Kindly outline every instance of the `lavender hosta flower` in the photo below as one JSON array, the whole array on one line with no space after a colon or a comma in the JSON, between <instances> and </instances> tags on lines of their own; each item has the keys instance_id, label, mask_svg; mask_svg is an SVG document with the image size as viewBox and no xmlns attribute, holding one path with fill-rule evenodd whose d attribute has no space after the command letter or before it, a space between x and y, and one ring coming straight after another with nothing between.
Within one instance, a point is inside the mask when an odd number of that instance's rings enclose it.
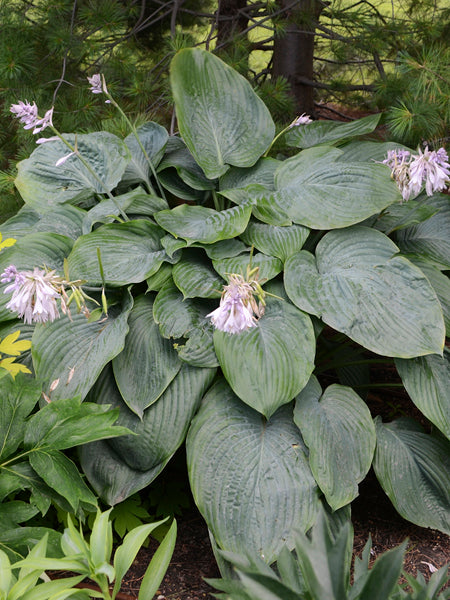
<instances>
[{"instance_id":1,"label":"lavender hosta flower","mask_svg":"<svg viewBox=\"0 0 450 600\"><path fill-rule=\"evenodd\" d=\"M42 323L48 321L52 321L59 317L59 313L56 301L60 296L53 283L55 275L54 271L49 272L36 268L32 271L18 271L14 265L7 267L1 276L1 283L12 283L4 289L4 293L8 293L12 292L12 298L5 307L17 313L19 317L24 319L25 323L31 324L33 322Z\"/></svg>"},{"instance_id":2,"label":"lavender hosta flower","mask_svg":"<svg viewBox=\"0 0 450 600\"><path fill-rule=\"evenodd\" d=\"M407 201L411 197L417 196L420 192L424 183L427 195L430 196L435 192L439 192L445 190L450 177L450 165L448 162L448 155L443 147L436 151L430 151L427 146L423 152L419 148L419 156L412 155L408 150L392 150L388 151L387 158L382 162L390 167L392 177L396 182L402 194L403 201Z\"/></svg>"},{"instance_id":3,"label":"lavender hosta flower","mask_svg":"<svg viewBox=\"0 0 450 600\"><path fill-rule=\"evenodd\" d=\"M450 179L450 165L448 162L448 155L443 147L436 151L429 151L427 146L423 152L419 148L419 155L413 157L409 167L411 192L415 195L419 193L424 182L427 195L430 196L435 192L443 191L446 187Z\"/></svg>"},{"instance_id":4,"label":"lavender hosta flower","mask_svg":"<svg viewBox=\"0 0 450 600\"><path fill-rule=\"evenodd\" d=\"M35 103L31 104L26 101L25 102L19 101L19 104L11 104L10 110L19 120L20 122L24 124L24 129L33 129L33 134L37 134L43 130L48 126L52 126L53 107L46 112L43 118L39 118L38 113L38 109Z\"/></svg>"},{"instance_id":5,"label":"lavender hosta flower","mask_svg":"<svg viewBox=\"0 0 450 600\"><path fill-rule=\"evenodd\" d=\"M90 91L95 94L98 94L103 93L102 83L102 79L100 74L95 74L91 77L87 77L88 81L91 86Z\"/></svg>"},{"instance_id":6,"label":"lavender hosta flower","mask_svg":"<svg viewBox=\"0 0 450 600\"><path fill-rule=\"evenodd\" d=\"M236 285L227 286L229 289L222 296L219 307L207 315L211 320L214 326L218 329L225 332L235 334L256 326L257 322L252 310L244 301Z\"/></svg>"},{"instance_id":7,"label":"lavender hosta flower","mask_svg":"<svg viewBox=\"0 0 450 600\"><path fill-rule=\"evenodd\" d=\"M289 126L290 128L308 124L313 122L313 121L310 117L310 116L303 113L303 114L296 118Z\"/></svg>"}]
</instances>

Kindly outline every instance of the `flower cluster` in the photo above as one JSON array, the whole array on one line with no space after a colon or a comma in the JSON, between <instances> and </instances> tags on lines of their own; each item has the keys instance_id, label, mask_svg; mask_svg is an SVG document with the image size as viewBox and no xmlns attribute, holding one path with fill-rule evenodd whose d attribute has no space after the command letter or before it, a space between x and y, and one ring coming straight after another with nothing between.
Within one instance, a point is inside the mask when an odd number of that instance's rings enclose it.
<instances>
[{"instance_id":1,"label":"flower cluster","mask_svg":"<svg viewBox=\"0 0 450 600\"><path fill-rule=\"evenodd\" d=\"M224 287L221 298L219 307L215 310L207 315L215 327L220 330L229 333L235 334L256 326L258 318L264 314L264 293L259 284L256 278L246 281L241 275L235 274L229 274L229 284ZM255 294L259 297L259 302L256 301Z\"/></svg>"},{"instance_id":2,"label":"flower cluster","mask_svg":"<svg viewBox=\"0 0 450 600\"><path fill-rule=\"evenodd\" d=\"M310 117L310 116L303 113L303 114L297 117L289 126L289 128L296 127L301 125L305 125L313 122L313 121Z\"/></svg>"},{"instance_id":3,"label":"flower cluster","mask_svg":"<svg viewBox=\"0 0 450 600\"><path fill-rule=\"evenodd\" d=\"M427 195L431 196L435 192L439 192L445 189L450 178L450 167L448 156L444 148L434 151L430 151L427 146L423 152L419 148L419 155L413 155L407 150L393 150L389 151L386 159L382 162L391 168L391 175L396 182L402 194L403 201L408 201L411 196L414 197L419 194L424 184Z\"/></svg>"},{"instance_id":4,"label":"flower cluster","mask_svg":"<svg viewBox=\"0 0 450 600\"><path fill-rule=\"evenodd\" d=\"M11 299L5 307L16 312L19 318L23 318L26 323L30 324L34 322L41 323L54 320L60 316L56 300L60 300L62 312L70 317L69 305L74 299L80 311L89 317L89 313L85 300L88 298L81 289L81 281L67 281L55 274L55 272L36 268L32 271L19 271L13 264L5 269L0 278L1 283L9 283L3 293L12 293ZM70 288L71 292L70 297L67 293L66 287Z\"/></svg>"},{"instance_id":5,"label":"flower cluster","mask_svg":"<svg viewBox=\"0 0 450 600\"><path fill-rule=\"evenodd\" d=\"M88 82L91 86L90 91L94 94L99 94L104 93L107 95L109 95L105 79L103 75L97 73L91 77L87 77ZM111 103L111 99L107 99L104 103Z\"/></svg>"},{"instance_id":6,"label":"flower cluster","mask_svg":"<svg viewBox=\"0 0 450 600\"><path fill-rule=\"evenodd\" d=\"M44 117L40 118L38 114L38 109L35 103L31 104L27 101L23 102L19 100L18 104L11 104L10 110L19 120L20 122L24 124L24 129L33 129L33 134L37 134L43 130L48 126L53 126L52 120L53 112L53 107L45 113Z\"/></svg>"}]
</instances>

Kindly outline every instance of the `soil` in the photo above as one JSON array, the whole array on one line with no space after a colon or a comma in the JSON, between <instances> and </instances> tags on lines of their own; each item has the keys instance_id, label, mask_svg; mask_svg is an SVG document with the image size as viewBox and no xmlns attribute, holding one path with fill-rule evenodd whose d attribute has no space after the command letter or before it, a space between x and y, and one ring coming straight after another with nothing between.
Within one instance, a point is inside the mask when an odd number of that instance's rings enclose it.
<instances>
[{"instance_id":1,"label":"soil","mask_svg":"<svg viewBox=\"0 0 450 600\"><path fill-rule=\"evenodd\" d=\"M419 570L428 580L433 569L442 567L450 562L450 538L438 531L418 527L404 520L397 514L377 482L374 476L371 472L360 487L360 495L352 505L354 533L354 552L360 556L370 534L372 538L372 555L373 561L382 553L402 543L405 538L409 539L404 565L405 571L416 576ZM214 591L203 579L220 577L211 548L207 528L200 514L193 508L178 518L178 537L172 562L154 600L212 600ZM123 593L122 600L137 600L141 580L157 545L155 541L140 551L121 589Z\"/></svg>"}]
</instances>

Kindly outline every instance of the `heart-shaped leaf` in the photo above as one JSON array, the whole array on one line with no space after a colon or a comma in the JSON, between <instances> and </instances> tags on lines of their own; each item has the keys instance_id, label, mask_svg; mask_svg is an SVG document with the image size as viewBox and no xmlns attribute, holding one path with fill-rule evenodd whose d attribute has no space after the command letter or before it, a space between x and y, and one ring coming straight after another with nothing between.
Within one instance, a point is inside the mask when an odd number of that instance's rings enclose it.
<instances>
[{"instance_id":1,"label":"heart-shaped leaf","mask_svg":"<svg viewBox=\"0 0 450 600\"><path fill-rule=\"evenodd\" d=\"M438 194L426 199L426 205L435 210L435 214L425 221L414 226L403 229L397 233L397 241L399 246L403 253L412 253L435 264L439 269L446 270L450 269L450 237L448 233L450 230L450 204L447 195L441 194Z\"/></svg>"},{"instance_id":2,"label":"heart-shaped leaf","mask_svg":"<svg viewBox=\"0 0 450 600\"><path fill-rule=\"evenodd\" d=\"M252 245L265 254L276 257L285 262L287 258L301 249L309 234L310 230L300 225L293 225L285 227L274 226L254 221L250 221L245 232L240 236L248 245Z\"/></svg>"},{"instance_id":3,"label":"heart-shaped leaf","mask_svg":"<svg viewBox=\"0 0 450 600\"><path fill-rule=\"evenodd\" d=\"M119 286L142 281L156 272L164 261L169 259L160 242L163 232L159 227L147 220L135 220L122 223L104 225L89 234L81 236L76 242L68 259L70 276L88 281L92 285L102 285L102 280L98 254L99 250L106 285Z\"/></svg>"},{"instance_id":4,"label":"heart-shaped leaf","mask_svg":"<svg viewBox=\"0 0 450 600\"><path fill-rule=\"evenodd\" d=\"M309 459L312 472L328 503L333 511L350 503L358 494L358 484L366 475L371 465L376 442L375 428L368 407L351 388L335 384L331 385L323 392L317 379L313 376L297 397L294 412L294 420L301 432L309 451Z\"/></svg>"},{"instance_id":5,"label":"heart-shaped leaf","mask_svg":"<svg viewBox=\"0 0 450 600\"><path fill-rule=\"evenodd\" d=\"M377 444L373 466L378 480L399 514L406 519L420 526L439 530L450 535L450 468L449 464L450 444L445 438L424 433L421 427L410 419L403 418L388 424L383 424L380 419L376 419Z\"/></svg>"},{"instance_id":6,"label":"heart-shaped leaf","mask_svg":"<svg viewBox=\"0 0 450 600\"><path fill-rule=\"evenodd\" d=\"M132 297L127 293L122 307L115 306L110 309L107 318L91 323L81 314L74 314L71 320L65 316L48 323L36 326L32 341L32 350L33 362L37 378L41 381L45 392L53 400L60 398L69 398L79 395L84 398L106 364L123 349L126 335L128 331L127 319L132 306ZM52 382L59 380L57 387L50 393L49 389Z\"/></svg>"},{"instance_id":7,"label":"heart-shaped leaf","mask_svg":"<svg viewBox=\"0 0 450 600\"><path fill-rule=\"evenodd\" d=\"M113 359L114 376L121 394L127 406L141 418L145 409L158 399L178 372L181 366L181 362L171 342L161 336L158 325L153 318L153 300L148 296L139 296L135 301L128 319L129 331L125 340L125 346L122 352Z\"/></svg>"},{"instance_id":8,"label":"heart-shaped leaf","mask_svg":"<svg viewBox=\"0 0 450 600\"><path fill-rule=\"evenodd\" d=\"M448 388L450 380L450 352L446 347L443 357L433 355L407 360L396 359L395 363L404 385L413 402L428 419L438 427L450 441L450 397Z\"/></svg>"},{"instance_id":9,"label":"heart-shaped leaf","mask_svg":"<svg viewBox=\"0 0 450 600\"><path fill-rule=\"evenodd\" d=\"M117 423L134 431L137 435L123 436L114 440L86 445L82 447L81 457L83 469L95 490L110 504L115 504L147 485L159 474L184 440L190 423L203 395L211 383L216 371L215 369L199 369L188 365L184 365L160 398L144 411L142 420L129 410L124 403L116 386L109 368L105 369L96 384L91 395L98 403L111 405L115 408L120 408L120 414Z\"/></svg>"},{"instance_id":10,"label":"heart-shaped leaf","mask_svg":"<svg viewBox=\"0 0 450 600\"><path fill-rule=\"evenodd\" d=\"M284 544L291 548L294 544L294 529L307 530L314 522L319 506L318 491L308 463L307 452L299 431L292 419L292 406L283 406L269 421L236 398L224 380L219 380L206 395L199 411L192 424L187 437L187 455L190 484L195 501L221 549L246 555L257 554L269 563L274 561Z\"/></svg>"},{"instance_id":11,"label":"heart-shaped leaf","mask_svg":"<svg viewBox=\"0 0 450 600\"><path fill-rule=\"evenodd\" d=\"M324 322L372 351L382 355L407 358L433 353L442 353L445 331L441 307L434 291L420 269L398 254L398 248L383 233L364 227L354 227L327 233L317 245L316 257L303 250L288 259L285 266L285 288L291 300L301 309L321 317Z\"/></svg>"},{"instance_id":12,"label":"heart-shaped leaf","mask_svg":"<svg viewBox=\"0 0 450 600\"><path fill-rule=\"evenodd\" d=\"M220 297L224 280L218 276L216 272L212 267L210 261L206 259L203 250L184 250L181 260L173 267L173 281L183 294L184 298L193 298L197 297L208 298L216 298Z\"/></svg>"},{"instance_id":13,"label":"heart-shaped leaf","mask_svg":"<svg viewBox=\"0 0 450 600\"><path fill-rule=\"evenodd\" d=\"M298 310L291 304L285 301L271 298L267 303L265 314L258 322L257 326L236 334L231 334L216 330L214 334L214 343L217 356L225 377L233 390L244 402L268 418L283 404L290 402L303 388L308 381L314 367L315 341L313 327L309 316Z\"/></svg>"},{"instance_id":14,"label":"heart-shaped leaf","mask_svg":"<svg viewBox=\"0 0 450 600\"><path fill-rule=\"evenodd\" d=\"M124 140L131 154L131 160L126 168L122 178L121 184L129 185L138 182L144 182L148 183L152 174L151 165L154 170L162 158L169 137L165 128L153 122L148 122L137 129L137 134L139 142L134 134L128 135Z\"/></svg>"},{"instance_id":15,"label":"heart-shaped leaf","mask_svg":"<svg viewBox=\"0 0 450 600\"><path fill-rule=\"evenodd\" d=\"M51 211L54 205L66 203L76 203L80 193L85 192L104 194L114 189L120 180L130 159L130 153L124 142L111 133L102 131L81 135L64 135L65 139L73 146L77 145L80 156L74 155L67 159L62 165L56 166L57 161L70 152L64 142L56 140L40 145L29 158L18 163L18 173L15 183L22 197L27 204L41 213ZM83 163L80 157L90 166L90 171Z\"/></svg>"},{"instance_id":16,"label":"heart-shaped leaf","mask_svg":"<svg viewBox=\"0 0 450 600\"><path fill-rule=\"evenodd\" d=\"M220 211L201 206L193 206L186 204L180 205L171 210L164 210L155 214L154 218L161 227L176 237L180 237L186 240L191 244L197 242L208 244L235 237L245 230L251 214L251 201L243 205Z\"/></svg>"},{"instance_id":17,"label":"heart-shaped leaf","mask_svg":"<svg viewBox=\"0 0 450 600\"><path fill-rule=\"evenodd\" d=\"M349 162L336 161L341 155L341 150L324 146L302 151L297 155L284 161L275 173L276 192L274 198L275 207L283 211L294 222L318 230L341 228L360 222L372 215L377 214L391 204L400 200L401 196L395 183L390 179L389 172L385 165L373 163Z\"/></svg>"},{"instance_id":18,"label":"heart-shaped leaf","mask_svg":"<svg viewBox=\"0 0 450 600\"><path fill-rule=\"evenodd\" d=\"M286 141L290 146L294 146L300 148L307 148L321 144L327 144L341 140L366 134L371 132L377 127L382 113L367 116L357 120L346 123L334 121L317 121L304 125L295 126L290 129L286 136Z\"/></svg>"},{"instance_id":19,"label":"heart-shaped leaf","mask_svg":"<svg viewBox=\"0 0 450 600\"><path fill-rule=\"evenodd\" d=\"M255 164L272 142L275 132L275 126L267 108L251 87L247 80L213 54L200 49L182 49L172 60L170 71L171 82L180 132L188 148L209 179L213 179L225 173L230 165L249 167Z\"/></svg>"}]
</instances>

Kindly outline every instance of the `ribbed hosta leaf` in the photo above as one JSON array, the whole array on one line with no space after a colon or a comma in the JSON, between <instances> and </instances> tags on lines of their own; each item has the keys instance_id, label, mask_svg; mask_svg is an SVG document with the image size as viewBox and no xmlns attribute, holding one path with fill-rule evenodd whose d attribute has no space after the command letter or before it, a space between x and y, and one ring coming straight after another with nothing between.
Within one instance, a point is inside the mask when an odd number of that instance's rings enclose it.
<instances>
[{"instance_id":1,"label":"ribbed hosta leaf","mask_svg":"<svg viewBox=\"0 0 450 600\"><path fill-rule=\"evenodd\" d=\"M125 340L125 346L122 352L115 357L112 363L117 384L121 394L127 406L141 418L145 409L158 399L179 371L181 363L171 342L161 336L158 325L153 318L153 299L148 296L141 296L136 299L128 319L129 331Z\"/></svg>"},{"instance_id":2,"label":"ribbed hosta leaf","mask_svg":"<svg viewBox=\"0 0 450 600\"><path fill-rule=\"evenodd\" d=\"M170 72L172 88L180 131L187 146L209 179L213 179L225 173L230 165L245 167L252 167L269 146L275 134L275 126L267 108L253 90L246 79L211 53L198 49L183 49L172 60Z\"/></svg>"},{"instance_id":3,"label":"ribbed hosta leaf","mask_svg":"<svg viewBox=\"0 0 450 600\"><path fill-rule=\"evenodd\" d=\"M358 494L358 483L365 477L371 465L376 442L375 428L368 407L351 388L335 384L330 386L323 392L317 379L313 376L297 397L294 412L294 420L301 432L309 452L309 460L312 472L330 507L335 510L349 504Z\"/></svg>"},{"instance_id":4,"label":"ribbed hosta leaf","mask_svg":"<svg viewBox=\"0 0 450 600\"><path fill-rule=\"evenodd\" d=\"M272 186L266 187L258 183L252 183L243 188L222 190L220 193L233 202L239 205L246 203L250 200L254 203L252 211L254 217L260 221L275 226L288 226L292 225L292 220L278 201L278 192L275 191Z\"/></svg>"},{"instance_id":5,"label":"ribbed hosta leaf","mask_svg":"<svg viewBox=\"0 0 450 600\"><path fill-rule=\"evenodd\" d=\"M18 163L18 173L15 183L25 203L42 213L51 211L55 204L76 203L78 194L85 192L104 194L114 189L120 180L130 159L129 149L121 139L110 133L102 131L81 135L64 135L65 139L73 145L77 144L79 153L90 166L96 177L87 169L77 155L71 156L62 165L56 166L56 162L70 152L66 145L60 140L51 141L38 147L29 158Z\"/></svg>"},{"instance_id":6,"label":"ribbed hosta leaf","mask_svg":"<svg viewBox=\"0 0 450 600\"><path fill-rule=\"evenodd\" d=\"M286 135L286 142L291 146L302 148L308 148L314 146L333 142L370 133L376 128L381 117L381 113L372 115L353 121L346 123L331 121L318 121L305 125L296 126L291 128Z\"/></svg>"},{"instance_id":7,"label":"ribbed hosta leaf","mask_svg":"<svg viewBox=\"0 0 450 600\"><path fill-rule=\"evenodd\" d=\"M197 242L209 244L222 240L236 237L245 230L251 214L251 203L247 201L245 205L237 206L227 210L219 211L201 206L193 206L186 204L180 205L171 210L165 210L155 214L155 219L160 226L176 237L180 237L191 243Z\"/></svg>"},{"instance_id":8,"label":"ribbed hosta leaf","mask_svg":"<svg viewBox=\"0 0 450 600\"><path fill-rule=\"evenodd\" d=\"M193 298L197 297L208 298L219 298L225 281L217 275L216 271L212 268L211 263L207 258L202 250L192 250L184 250L181 260L174 267L172 272L174 282L183 294L184 298Z\"/></svg>"},{"instance_id":9,"label":"ribbed hosta leaf","mask_svg":"<svg viewBox=\"0 0 450 600\"><path fill-rule=\"evenodd\" d=\"M123 349L126 335L128 331L127 319L132 306L132 297L127 294L122 307L115 306L110 309L107 319L89 323L83 314L72 314L72 320L65 316L48 323L36 326L32 341L32 350L33 362L37 378L42 382L44 391L54 400L61 398L70 398L80 394L84 398L106 364ZM59 384L50 394L49 390L50 384L59 378Z\"/></svg>"},{"instance_id":10,"label":"ribbed hosta leaf","mask_svg":"<svg viewBox=\"0 0 450 600\"><path fill-rule=\"evenodd\" d=\"M260 184L269 189L274 189L274 174L276 170L282 162L270 157L263 157L252 167L248 168L232 167L220 178L220 190L227 190L233 188L243 188L251 184Z\"/></svg>"},{"instance_id":11,"label":"ribbed hosta leaf","mask_svg":"<svg viewBox=\"0 0 450 600\"><path fill-rule=\"evenodd\" d=\"M325 323L378 354L404 358L443 352L445 330L440 304L433 289L421 271L406 259L397 255L399 249L383 233L364 227L353 227L327 233L317 245L315 257L307 251L301 251L287 260L285 267L285 288L291 300L301 309L321 317Z\"/></svg>"},{"instance_id":12,"label":"ribbed hosta leaf","mask_svg":"<svg viewBox=\"0 0 450 600\"><path fill-rule=\"evenodd\" d=\"M395 363L404 385L413 402L428 419L450 440L450 396L449 392L450 372L450 351L445 348L443 357L433 355L407 360L396 359Z\"/></svg>"},{"instance_id":13,"label":"ribbed hosta leaf","mask_svg":"<svg viewBox=\"0 0 450 600\"><path fill-rule=\"evenodd\" d=\"M249 265L252 268L259 267L258 278L266 281L275 278L282 270L283 266L281 261L277 258L260 253L255 254L251 257L246 253L235 257L217 260L213 260L213 264L214 268L224 279L228 280L227 274L236 273L245 276Z\"/></svg>"},{"instance_id":14,"label":"ribbed hosta leaf","mask_svg":"<svg viewBox=\"0 0 450 600\"><path fill-rule=\"evenodd\" d=\"M66 204L55 206L50 213L40 214L29 207L25 205L20 209L16 215L0 225L0 230L4 238L11 237L17 239L31 233L41 232L56 233L76 240L82 232L82 223L86 213L83 209L75 207L71 205Z\"/></svg>"},{"instance_id":15,"label":"ribbed hosta leaf","mask_svg":"<svg viewBox=\"0 0 450 600\"><path fill-rule=\"evenodd\" d=\"M447 337L450 337L450 279L448 275L442 272L432 263L426 260L423 260L413 255L409 258L414 264L420 268L427 278L435 291L440 302L443 313Z\"/></svg>"},{"instance_id":16,"label":"ribbed hosta leaf","mask_svg":"<svg viewBox=\"0 0 450 600\"><path fill-rule=\"evenodd\" d=\"M215 189L216 181L212 180L206 178L202 170L195 161L192 155L187 148L183 140L174 136L170 137L166 149L166 153L158 168L160 173L166 169L175 169L180 179L187 185L196 190L206 190Z\"/></svg>"},{"instance_id":17,"label":"ribbed hosta leaf","mask_svg":"<svg viewBox=\"0 0 450 600\"><path fill-rule=\"evenodd\" d=\"M267 303L265 315L259 321L257 326L236 334L231 334L216 330L214 334L214 343L217 356L225 377L235 393L247 404L268 418L283 404L290 402L303 388L308 381L314 367L315 339L310 317L287 302L270 298Z\"/></svg>"},{"instance_id":18,"label":"ribbed hosta leaf","mask_svg":"<svg viewBox=\"0 0 450 600\"><path fill-rule=\"evenodd\" d=\"M220 379L206 395L201 407L190 428L187 440L187 453L189 477L193 496L217 543L222 549L243 554L259 554L269 563L274 561L284 544L292 549L294 529L307 530L314 522L319 505L317 488L309 467L306 449L298 429L292 420L292 406L284 406L267 422L263 417L236 398L225 382Z\"/></svg>"},{"instance_id":19,"label":"ribbed hosta leaf","mask_svg":"<svg viewBox=\"0 0 450 600\"><path fill-rule=\"evenodd\" d=\"M21 238L12 246L3 250L0 254L0 273L10 265L14 265L19 270L33 270L35 267L42 268L46 267L51 270L56 269L60 275L62 273L64 258L68 256L72 248L73 240L67 237L51 233L39 233L29 234ZM17 315L6 309L6 305L11 298L11 294L4 294L4 290L8 284L6 283L0 283L0 320L14 319Z\"/></svg>"},{"instance_id":20,"label":"ribbed hosta leaf","mask_svg":"<svg viewBox=\"0 0 450 600\"><path fill-rule=\"evenodd\" d=\"M176 338L187 337L193 329L201 328L205 323L205 316L215 308L214 303L199 299L183 299L183 295L171 281L164 285L157 295L154 304L153 312L155 321L159 324L161 335L167 338Z\"/></svg>"},{"instance_id":21,"label":"ribbed hosta leaf","mask_svg":"<svg viewBox=\"0 0 450 600\"><path fill-rule=\"evenodd\" d=\"M294 222L315 229L321 230L339 228L358 223L371 216L378 213L391 204L401 199L397 185L389 178L389 171L384 164L336 161L341 155L341 150L323 146L302 151L297 155L283 162L275 174L276 192L273 197L275 207L285 213Z\"/></svg>"},{"instance_id":22,"label":"ribbed hosta leaf","mask_svg":"<svg viewBox=\"0 0 450 600\"><path fill-rule=\"evenodd\" d=\"M79 238L75 244L68 260L70 276L88 281L92 285L102 285L102 281L98 256L99 250L106 284L117 286L140 282L156 272L164 260L170 260L161 245L160 240L164 232L157 226L149 221L143 220L135 220L122 223L104 225L92 232Z\"/></svg>"},{"instance_id":23,"label":"ribbed hosta leaf","mask_svg":"<svg viewBox=\"0 0 450 600\"><path fill-rule=\"evenodd\" d=\"M352 141L339 148L343 151L342 157L337 160L350 161L358 161L369 162L374 161L381 162L386 159L389 150L399 150L399 149L411 151L411 149L403 145L396 142L361 141Z\"/></svg>"},{"instance_id":24,"label":"ribbed hosta leaf","mask_svg":"<svg viewBox=\"0 0 450 600\"><path fill-rule=\"evenodd\" d=\"M120 209L129 214L135 214L152 216L155 213L168 207L167 202L160 198L148 194L144 192L143 188L137 187L131 191L111 199L106 199L98 203L87 212L83 221L83 235L88 233L92 230L94 223L110 223L116 220L115 217L120 214Z\"/></svg>"},{"instance_id":25,"label":"ribbed hosta leaf","mask_svg":"<svg viewBox=\"0 0 450 600\"><path fill-rule=\"evenodd\" d=\"M189 338L184 345L176 344L175 347L181 360L193 366L202 367L217 367L219 365L215 351L213 337L213 328L211 323L209 327L205 325L201 328L190 331Z\"/></svg>"},{"instance_id":26,"label":"ribbed hosta leaf","mask_svg":"<svg viewBox=\"0 0 450 600\"><path fill-rule=\"evenodd\" d=\"M389 424L383 424L380 420L376 420L377 442L374 464L375 473L381 485L399 514L406 519L420 526L439 530L450 535L450 468L449 464L450 444L445 438L426 434L418 424L409 419L399 419Z\"/></svg>"},{"instance_id":27,"label":"ribbed hosta leaf","mask_svg":"<svg viewBox=\"0 0 450 600\"><path fill-rule=\"evenodd\" d=\"M158 400L145 410L142 421L126 407L115 384L110 369L105 369L92 391L89 398L103 404L111 404L114 408L120 407L120 414L117 422L135 432L137 436L125 436L100 444L90 444L82 448L82 466L95 490L110 504L116 503L149 484L161 471L185 439L188 427L201 399L214 377L216 369L199 369L185 364L166 390Z\"/></svg>"},{"instance_id":28,"label":"ribbed hosta leaf","mask_svg":"<svg viewBox=\"0 0 450 600\"><path fill-rule=\"evenodd\" d=\"M450 269L450 203L447 195L437 194L432 197L427 199L426 204L436 210L436 214L424 222L402 230L397 233L397 242L403 253L412 253L432 262L440 269Z\"/></svg>"},{"instance_id":29,"label":"ribbed hosta leaf","mask_svg":"<svg viewBox=\"0 0 450 600\"><path fill-rule=\"evenodd\" d=\"M300 225L293 225L286 227L279 227L253 221L251 221L241 237L248 245L253 245L259 250L265 254L279 258L283 263L291 255L299 251L305 242L309 234L309 229Z\"/></svg>"},{"instance_id":30,"label":"ribbed hosta leaf","mask_svg":"<svg viewBox=\"0 0 450 600\"><path fill-rule=\"evenodd\" d=\"M148 122L138 128L137 132L140 142L145 150L147 157L145 155L135 135L131 134L126 137L124 141L128 148L131 154L131 159L123 175L121 184L129 185L138 182L148 182L152 175L152 171L149 162L150 160L155 170L163 155L169 136L165 128L153 122Z\"/></svg>"}]
</instances>

